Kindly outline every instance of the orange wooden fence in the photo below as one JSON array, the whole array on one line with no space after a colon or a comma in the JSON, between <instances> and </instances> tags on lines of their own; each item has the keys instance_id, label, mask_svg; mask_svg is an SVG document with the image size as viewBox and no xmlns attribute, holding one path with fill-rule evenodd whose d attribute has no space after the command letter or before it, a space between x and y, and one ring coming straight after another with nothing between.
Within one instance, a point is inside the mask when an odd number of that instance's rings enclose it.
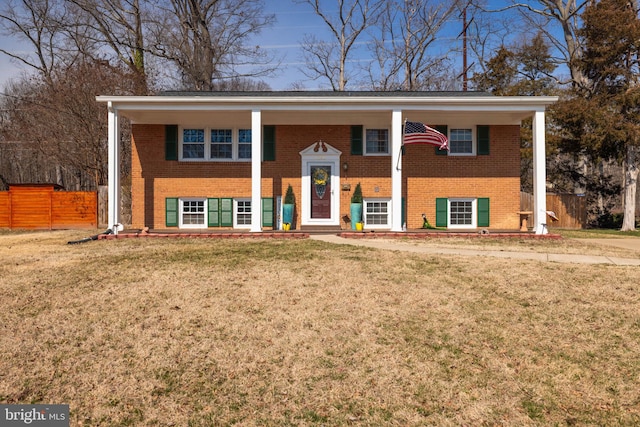
<instances>
[{"instance_id":1,"label":"orange wooden fence","mask_svg":"<svg viewBox=\"0 0 640 427\"><path fill-rule=\"evenodd\" d=\"M98 228L97 207L97 192L75 192L59 191L60 187L49 184L21 184L9 186L9 191L0 192L0 227L16 229L58 229L81 228Z\"/></svg>"}]
</instances>

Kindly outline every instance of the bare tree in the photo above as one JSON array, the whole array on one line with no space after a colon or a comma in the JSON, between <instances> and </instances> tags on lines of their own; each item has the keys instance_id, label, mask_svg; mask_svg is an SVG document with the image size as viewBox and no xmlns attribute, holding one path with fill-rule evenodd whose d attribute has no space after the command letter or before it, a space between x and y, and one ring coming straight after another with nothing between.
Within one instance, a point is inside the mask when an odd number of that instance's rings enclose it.
<instances>
[{"instance_id":1,"label":"bare tree","mask_svg":"<svg viewBox=\"0 0 640 427\"><path fill-rule=\"evenodd\" d=\"M380 17L380 37L376 39L373 47L378 69L369 69L373 88L381 90L416 90L433 89L451 67L449 57L441 52L432 52L433 47L442 36L441 31L443 27L459 10L463 0L448 2L421 0L403 0L399 1L389 1ZM373 75L379 73L377 78Z\"/></svg>"},{"instance_id":2,"label":"bare tree","mask_svg":"<svg viewBox=\"0 0 640 427\"><path fill-rule=\"evenodd\" d=\"M0 128L0 135L4 141L2 153L3 157L24 160L4 169L9 176L18 178L17 182L55 182L69 188L93 190L106 182L107 150L107 119L102 106L95 102L95 93L111 93L116 94L131 93L132 79L126 77L127 71L114 68L104 62L88 62L76 64L69 68L51 73L51 84L33 79L13 84L2 99L3 119Z\"/></svg>"},{"instance_id":3,"label":"bare tree","mask_svg":"<svg viewBox=\"0 0 640 427\"><path fill-rule=\"evenodd\" d=\"M59 23L64 22L66 13L62 0L21 0L5 4L0 13L0 26L3 35L14 37L21 41L26 41L34 49L32 54L15 53L0 47L0 52L8 56L13 60L26 66L30 69L40 74L47 82L51 83L52 75L56 67L61 60L57 46L64 44L64 27Z\"/></svg>"},{"instance_id":4,"label":"bare tree","mask_svg":"<svg viewBox=\"0 0 640 427\"><path fill-rule=\"evenodd\" d=\"M103 58L106 52L129 69L131 75L135 80L134 95L144 95L148 93L147 71L145 65L145 43L143 31L143 24L144 16L149 12L144 9L154 7L144 0L92 0L67 0L75 6L74 21L67 24L68 38L73 44L73 48L80 52L84 58L91 58L95 60Z\"/></svg>"},{"instance_id":5,"label":"bare tree","mask_svg":"<svg viewBox=\"0 0 640 427\"><path fill-rule=\"evenodd\" d=\"M154 42L149 48L153 54L175 65L183 84L187 89L202 90L212 90L216 80L241 77L260 77L268 75L278 68L277 61L258 46L248 46L249 39L274 22L274 15L264 15L262 0L167 0L156 7L155 22L150 28Z\"/></svg>"},{"instance_id":6,"label":"bare tree","mask_svg":"<svg viewBox=\"0 0 640 427\"><path fill-rule=\"evenodd\" d=\"M320 78L327 79L334 91L344 91L350 77L347 68L347 63L352 54L357 41L364 31L377 21L384 2L380 0L337 0L338 9L337 14L333 15L328 11L321 8L319 0L298 0L298 3L308 4L329 28L332 40L328 41L319 40L315 35L305 35L302 44L303 53L306 63L306 68L302 68L301 72L306 76L314 80Z\"/></svg>"},{"instance_id":7,"label":"bare tree","mask_svg":"<svg viewBox=\"0 0 640 427\"><path fill-rule=\"evenodd\" d=\"M589 81L582 72L579 64L582 57L584 48L577 34L581 24L580 14L591 0L533 0L525 2L513 0L505 7L497 9L493 9L487 6L487 0L473 0L474 7L478 11L488 12L493 14L513 10L521 11L520 16L523 20L524 28L529 28L532 34L542 33L554 49L557 54L553 61L559 65L564 65L568 67L570 74L570 81L558 80L559 85L570 83L577 86L588 87Z\"/></svg>"}]
</instances>

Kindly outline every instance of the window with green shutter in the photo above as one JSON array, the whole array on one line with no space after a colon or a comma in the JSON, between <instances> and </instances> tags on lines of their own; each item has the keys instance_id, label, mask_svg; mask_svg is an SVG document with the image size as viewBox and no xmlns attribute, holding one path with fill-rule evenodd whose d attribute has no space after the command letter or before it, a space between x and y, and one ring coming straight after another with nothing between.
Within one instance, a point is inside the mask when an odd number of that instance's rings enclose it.
<instances>
[{"instance_id":1,"label":"window with green shutter","mask_svg":"<svg viewBox=\"0 0 640 427\"><path fill-rule=\"evenodd\" d=\"M485 125L477 125L477 155L490 155L490 143L489 126Z\"/></svg>"},{"instance_id":2,"label":"window with green shutter","mask_svg":"<svg viewBox=\"0 0 640 427\"><path fill-rule=\"evenodd\" d=\"M273 227L274 221L274 207L273 198L267 197L262 198L262 226Z\"/></svg>"},{"instance_id":3,"label":"window with green shutter","mask_svg":"<svg viewBox=\"0 0 640 427\"><path fill-rule=\"evenodd\" d=\"M447 227L448 223L448 198L436 198L436 227Z\"/></svg>"},{"instance_id":4,"label":"window with green shutter","mask_svg":"<svg viewBox=\"0 0 640 427\"><path fill-rule=\"evenodd\" d=\"M488 227L490 224L490 205L489 198L477 198L477 227Z\"/></svg>"},{"instance_id":5,"label":"window with green shutter","mask_svg":"<svg viewBox=\"0 0 640 427\"><path fill-rule=\"evenodd\" d=\"M178 160L178 125L165 125L165 160Z\"/></svg>"},{"instance_id":6,"label":"window with green shutter","mask_svg":"<svg viewBox=\"0 0 640 427\"><path fill-rule=\"evenodd\" d=\"M351 155L363 155L363 125L352 125L351 128Z\"/></svg>"},{"instance_id":7,"label":"window with green shutter","mask_svg":"<svg viewBox=\"0 0 640 427\"><path fill-rule=\"evenodd\" d=\"M177 227L179 224L179 198L165 198L165 223L167 227Z\"/></svg>"},{"instance_id":8,"label":"window with green shutter","mask_svg":"<svg viewBox=\"0 0 640 427\"><path fill-rule=\"evenodd\" d=\"M276 161L276 130L275 126L271 125L264 125L263 128L263 161Z\"/></svg>"}]
</instances>

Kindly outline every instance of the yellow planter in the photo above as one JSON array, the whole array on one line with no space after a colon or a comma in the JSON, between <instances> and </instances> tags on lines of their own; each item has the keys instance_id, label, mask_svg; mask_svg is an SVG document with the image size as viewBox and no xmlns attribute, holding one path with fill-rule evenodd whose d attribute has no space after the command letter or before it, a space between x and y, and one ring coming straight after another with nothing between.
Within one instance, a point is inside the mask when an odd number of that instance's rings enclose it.
<instances>
[{"instance_id":1,"label":"yellow planter","mask_svg":"<svg viewBox=\"0 0 640 427\"><path fill-rule=\"evenodd\" d=\"M363 224L362 222L358 222L357 224L356 222L356 230L358 231L362 231L363 229Z\"/></svg>"},{"instance_id":2,"label":"yellow planter","mask_svg":"<svg viewBox=\"0 0 640 427\"><path fill-rule=\"evenodd\" d=\"M290 229L291 224L289 223L283 223L283 230L285 231L289 231Z\"/></svg>"}]
</instances>

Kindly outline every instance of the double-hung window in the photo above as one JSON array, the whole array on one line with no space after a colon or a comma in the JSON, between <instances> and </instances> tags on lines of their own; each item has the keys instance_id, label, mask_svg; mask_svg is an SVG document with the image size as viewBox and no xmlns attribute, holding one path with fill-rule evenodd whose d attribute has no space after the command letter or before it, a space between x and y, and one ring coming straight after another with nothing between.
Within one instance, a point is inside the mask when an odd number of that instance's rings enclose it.
<instances>
[{"instance_id":1,"label":"double-hung window","mask_svg":"<svg viewBox=\"0 0 640 427\"><path fill-rule=\"evenodd\" d=\"M239 228L249 228L251 225L252 210L251 207L251 199L234 199L235 221L234 227Z\"/></svg>"},{"instance_id":2,"label":"double-hung window","mask_svg":"<svg viewBox=\"0 0 640 427\"><path fill-rule=\"evenodd\" d=\"M205 159L205 129L190 128L192 129L183 129L182 136L182 159Z\"/></svg>"},{"instance_id":3,"label":"double-hung window","mask_svg":"<svg viewBox=\"0 0 640 427\"><path fill-rule=\"evenodd\" d=\"M233 153L232 129L210 129L210 159L232 159Z\"/></svg>"},{"instance_id":4,"label":"double-hung window","mask_svg":"<svg viewBox=\"0 0 640 427\"><path fill-rule=\"evenodd\" d=\"M364 207L364 217L365 227L370 228L389 228L391 224L390 215L390 199L368 199L363 201Z\"/></svg>"},{"instance_id":5,"label":"double-hung window","mask_svg":"<svg viewBox=\"0 0 640 427\"><path fill-rule=\"evenodd\" d=\"M365 133L365 153L368 155L388 155L390 151L389 148L389 129L367 129Z\"/></svg>"},{"instance_id":6,"label":"double-hung window","mask_svg":"<svg viewBox=\"0 0 640 427\"><path fill-rule=\"evenodd\" d=\"M475 152L472 129L459 128L455 128L450 130L449 135L449 145L450 149L449 154L452 155L474 155Z\"/></svg>"},{"instance_id":7,"label":"double-hung window","mask_svg":"<svg viewBox=\"0 0 640 427\"><path fill-rule=\"evenodd\" d=\"M207 213L206 199L179 199L180 210L179 223L180 228L203 228L207 227L206 222L206 211Z\"/></svg>"},{"instance_id":8,"label":"double-hung window","mask_svg":"<svg viewBox=\"0 0 640 427\"><path fill-rule=\"evenodd\" d=\"M238 159L251 159L251 144L252 142L251 129L239 129L238 134Z\"/></svg>"},{"instance_id":9,"label":"double-hung window","mask_svg":"<svg viewBox=\"0 0 640 427\"><path fill-rule=\"evenodd\" d=\"M461 228L490 227L490 199L482 197L480 198L436 198L436 227Z\"/></svg>"},{"instance_id":10,"label":"double-hung window","mask_svg":"<svg viewBox=\"0 0 640 427\"><path fill-rule=\"evenodd\" d=\"M449 227L454 228L476 228L476 199L449 199Z\"/></svg>"},{"instance_id":11,"label":"double-hung window","mask_svg":"<svg viewBox=\"0 0 640 427\"><path fill-rule=\"evenodd\" d=\"M215 128L192 128L182 127L180 134L180 160L187 161L247 161L251 159L251 146L252 142L251 129Z\"/></svg>"}]
</instances>

